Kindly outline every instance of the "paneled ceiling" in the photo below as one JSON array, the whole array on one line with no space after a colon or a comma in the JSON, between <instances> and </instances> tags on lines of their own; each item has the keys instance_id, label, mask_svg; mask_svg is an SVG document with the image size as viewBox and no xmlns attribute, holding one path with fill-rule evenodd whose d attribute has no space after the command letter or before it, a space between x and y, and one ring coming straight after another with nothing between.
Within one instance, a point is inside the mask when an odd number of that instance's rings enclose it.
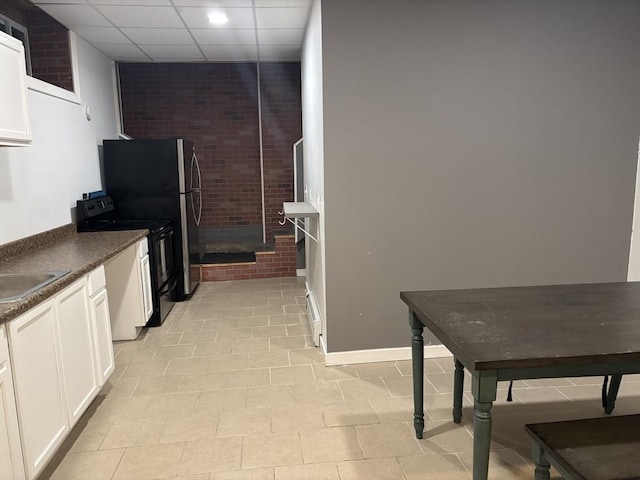
<instances>
[{"instance_id":1,"label":"paneled ceiling","mask_svg":"<svg viewBox=\"0 0 640 480\"><path fill-rule=\"evenodd\" d=\"M303 34L310 8L311 0L32 0L33 3L59 22L85 39L114 60L129 62L217 62L299 61ZM211 13L224 13L229 20L223 25L212 25L208 18Z\"/></svg>"}]
</instances>

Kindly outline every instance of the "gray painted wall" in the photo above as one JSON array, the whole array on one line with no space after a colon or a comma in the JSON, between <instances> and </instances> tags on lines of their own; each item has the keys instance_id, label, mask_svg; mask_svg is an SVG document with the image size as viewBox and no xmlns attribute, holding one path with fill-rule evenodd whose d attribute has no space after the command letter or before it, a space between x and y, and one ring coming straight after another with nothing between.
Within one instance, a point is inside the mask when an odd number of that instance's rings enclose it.
<instances>
[{"instance_id":1,"label":"gray painted wall","mask_svg":"<svg viewBox=\"0 0 640 480\"><path fill-rule=\"evenodd\" d=\"M328 352L407 346L410 342L406 308L398 296L403 290L618 281L626 281L631 233L640 113L640 1L454 1L322 0L322 39L326 280L326 340Z\"/></svg>"}]
</instances>

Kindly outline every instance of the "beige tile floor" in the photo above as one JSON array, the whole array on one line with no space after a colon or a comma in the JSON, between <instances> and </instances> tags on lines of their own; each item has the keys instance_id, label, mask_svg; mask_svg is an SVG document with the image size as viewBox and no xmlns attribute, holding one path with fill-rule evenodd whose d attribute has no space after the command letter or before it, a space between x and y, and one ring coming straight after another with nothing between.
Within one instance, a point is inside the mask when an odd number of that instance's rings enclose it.
<instances>
[{"instance_id":1,"label":"beige tile floor","mask_svg":"<svg viewBox=\"0 0 640 480\"><path fill-rule=\"evenodd\" d=\"M452 358L425 360L425 391L426 425L425 439L416 440L412 427L411 361L325 367L318 349L313 347L306 319L304 281L298 278L203 283L191 301L177 304L161 328L145 330L136 341L115 343L116 371L41 478L56 480L145 480L173 478L183 480L469 480L472 460L471 396L467 386L463 424L451 422ZM530 442L522 427L527 423L603 415L599 401L601 377L515 382L513 403L505 402L507 384L500 384L499 398L495 404L490 479L533 479L533 468L529 460ZM623 380L615 414L640 413L640 377L630 375Z\"/></svg>"}]
</instances>

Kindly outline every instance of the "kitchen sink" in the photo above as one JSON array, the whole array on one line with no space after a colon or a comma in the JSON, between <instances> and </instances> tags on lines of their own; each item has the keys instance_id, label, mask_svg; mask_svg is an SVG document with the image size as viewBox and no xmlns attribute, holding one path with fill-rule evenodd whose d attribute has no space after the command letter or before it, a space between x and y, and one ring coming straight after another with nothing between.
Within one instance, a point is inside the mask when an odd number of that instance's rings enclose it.
<instances>
[{"instance_id":1,"label":"kitchen sink","mask_svg":"<svg viewBox=\"0 0 640 480\"><path fill-rule=\"evenodd\" d=\"M31 273L21 274L4 274L0 273L0 303L4 303L18 301L60 278L68 273L68 271L60 272Z\"/></svg>"}]
</instances>

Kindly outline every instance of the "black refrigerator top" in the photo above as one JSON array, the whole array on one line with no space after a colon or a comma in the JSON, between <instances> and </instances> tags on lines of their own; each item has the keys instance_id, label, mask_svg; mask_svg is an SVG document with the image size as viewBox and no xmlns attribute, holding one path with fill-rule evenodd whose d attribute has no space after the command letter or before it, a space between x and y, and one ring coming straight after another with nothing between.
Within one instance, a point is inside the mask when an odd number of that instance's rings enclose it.
<instances>
[{"instance_id":1,"label":"black refrigerator top","mask_svg":"<svg viewBox=\"0 0 640 480\"><path fill-rule=\"evenodd\" d=\"M161 219L168 218L175 222L180 218L179 195L185 191L187 183L185 178L188 171L187 167L193 153L193 144L179 137L163 140L107 140L103 141L105 189L118 205L118 217L132 219Z\"/></svg>"}]
</instances>

